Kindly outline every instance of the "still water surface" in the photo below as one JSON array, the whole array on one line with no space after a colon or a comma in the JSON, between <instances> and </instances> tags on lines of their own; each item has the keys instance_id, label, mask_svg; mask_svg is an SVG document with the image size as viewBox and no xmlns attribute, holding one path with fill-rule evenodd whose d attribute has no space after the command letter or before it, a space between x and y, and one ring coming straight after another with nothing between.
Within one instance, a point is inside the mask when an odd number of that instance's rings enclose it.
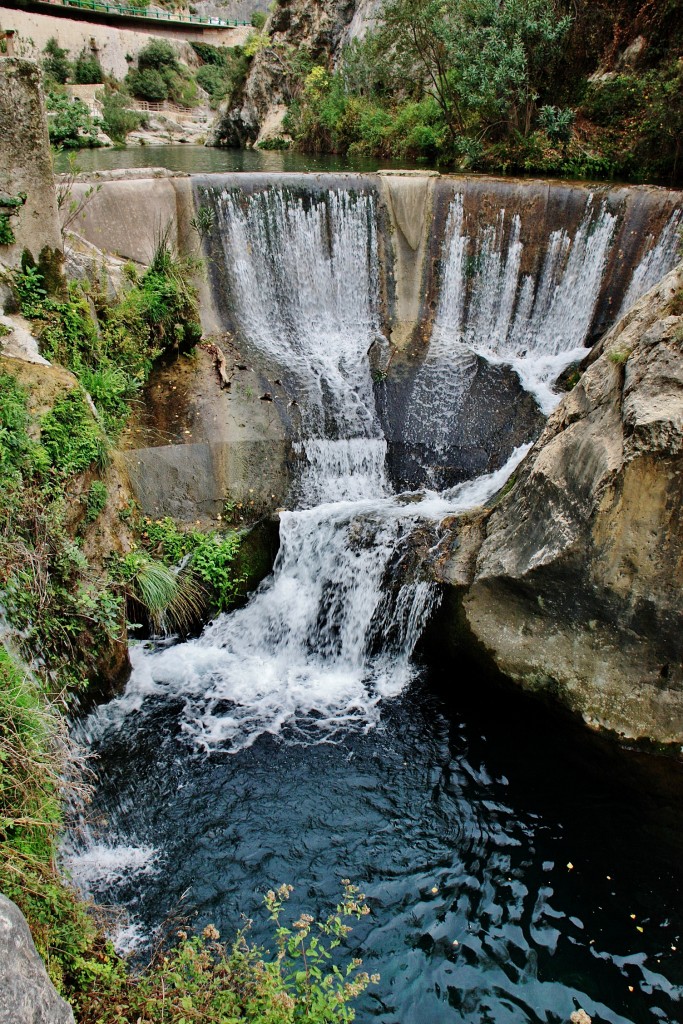
<instances>
[{"instance_id":1,"label":"still water surface","mask_svg":"<svg viewBox=\"0 0 683 1024\"><path fill-rule=\"evenodd\" d=\"M408 161L349 158L325 154L311 155L285 151L268 151L214 148L192 145L131 146L124 149L106 148L84 149L76 154L76 164L81 171L96 171L127 168L162 167L170 170L194 174L229 172L332 172L351 171L359 173L370 173L381 169L425 167ZM55 156L55 169L58 173L68 170L69 156L63 152Z\"/></svg>"}]
</instances>

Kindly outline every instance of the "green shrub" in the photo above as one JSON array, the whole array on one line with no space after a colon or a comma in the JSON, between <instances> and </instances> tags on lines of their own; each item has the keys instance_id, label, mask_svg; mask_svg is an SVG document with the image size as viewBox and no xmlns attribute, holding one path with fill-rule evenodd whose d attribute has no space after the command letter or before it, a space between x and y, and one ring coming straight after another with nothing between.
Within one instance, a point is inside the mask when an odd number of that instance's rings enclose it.
<instances>
[{"instance_id":1,"label":"green shrub","mask_svg":"<svg viewBox=\"0 0 683 1024\"><path fill-rule=\"evenodd\" d=\"M41 424L41 442L53 466L62 476L69 476L82 472L90 467L93 463L102 468L106 465L109 453L106 439L100 427L94 420L85 398L84 393L78 390L72 390L56 402L50 412L43 417Z\"/></svg>"},{"instance_id":2,"label":"green shrub","mask_svg":"<svg viewBox=\"0 0 683 1024\"><path fill-rule=\"evenodd\" d=\"M107 89L100 95L103 109L102 126L106 134L114 141L120 143L125 143L127 135L140 127L142 118L140 114L129 108L130 98L123 93Z\"/></svg>"},{"instance_id":3,"label":"green shrub","mask_svg":"<svg viewBox=\"0 0 683 1024\"><path fill-rule=\"evenodd\" d=\"M85 506L85 520L87 524L95 521L103 511L107 503L108 493L106 485L101 480L94 480L91 484L86 497Z\"/></svg>"},{"instance_id":4,"label":"green shrub","mask_svg":"<svg viewBox=\"0 0 683 1024\"><path fill-rule=\"evenodd\" d=\"M186 564L203 585L211 611L215 613L229 610L240 596L244 582L244 575L238 568L241 535L237 532L220 533L215 531L205 532L197 530L181 531L171 518L156 521L145 519L143 538L144 543L169 566L176 566L186 560Z\"/></svg>"},{"instance_id":5,"label":"green shrub","mask_svg":"<svg viewBox=\"0 0 683 1024\"><path fill-rule=\"evenodd\" d=\"M102 83L104 79L102 67L96 54L91 51L87 51L83 49L76 59L73 66L73 79L76 84L97 84Z\"/></svg>"},{"instance_id":6,"label":"green shrub","mask_svg":"<svg viewBox=\"0 0 683 1024\"><path fill-rule=\"evenodd\" d=\"M72 65L68 58L68 51L60 47L55 37L51 37L48 41L43 51L45 55L42 65L47 75L57 83L62 84L66 83L72 72Z\"/></svg>"},{"instance_id":7,"label":"green shrub","mask_svg":"<svg viewBox=\"0 0 683 1024\"><path fill-rule=\"evenodd\" d=\"M72 100L68 97L50 93L47 98L48 122L48 133L51 144L69 149L98 146L97 137L97 127L90 114L87 107L78 99Z\"/></svg>"},{"instance_id":8,"label":"green shrub","mask_svg":"<svg viewBox=\"0 0 683 1024\"><path fill-rule=\"evenodd\" d=\"M164 78L159 71L154 68L145 68L143 69L130 71L126 78L126 85L135 96L150 102L161 102L167 100L169 96L169 88Z\"/></svg>"},{"instance_id":9,"label":"green shrub","mask_svg":"<svg viewBox=\"0 0 683 1024\"><path fill-rule=\"evenodd\" d=\"M575 112L569 108L561 108L551 105L544 105L539 112L539 124L552 142L566 143L570 140L575 119Z\"/></svg>"},{"instance_id":10,"label":"green shrub","mask_svg":"<svg viewBox=\"0 0 683 1024\"><path fill-rule=\"evenodd\" d=\"M256 11L252 13L250 21L252 27L258 30L262 29L266 23L267 17L266 13L261 11Z\"/></svg>"},{"instance_id":11,"label":"green shrub","mask_svg":"<svg viewBox=\"0 0 683 1024\"><path fill-rule=\"evenodd\" d=\"M166 69L170 69L176 73L180 71L180 67L174 48L167 42L160 39L153 39L139 52L137 60L139 69L152 69L159 72Z\"/></svg>"},{"instance_id":12,"label":"green shrub","mask_svg":"<svg viewBox=\"0 0 683 1024\"><path fill-rule=\"evenodd\" d=\"M9 217L5 214L0 214L0 245L12 245L15 241L15 236L12 229Z\"/></svg>"}]
</instances>

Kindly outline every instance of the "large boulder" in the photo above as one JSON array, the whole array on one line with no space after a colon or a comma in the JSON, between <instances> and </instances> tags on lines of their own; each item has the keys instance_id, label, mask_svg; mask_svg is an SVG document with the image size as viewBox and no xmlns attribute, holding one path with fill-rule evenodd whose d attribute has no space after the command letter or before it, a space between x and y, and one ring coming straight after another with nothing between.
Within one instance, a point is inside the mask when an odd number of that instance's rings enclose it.
<instances>
[{"instance_id":1,"label":"large boulder","mask_svg":"<svg viewBox=\"0 0 683 1024\"><path fill-rule=\"evenodd\" d=\"M457 641L489 657L502 672L527 688L551 691L591 723L628 737L680 744L683 738L683 314L683 264L638 302L598 344L580 381L555 410L504 497L473 526L456 522L439 575L454 585L458 607L455 615Z\"/></svg>"},{"instance_id":2,"label":"large boulder","mask_svg":"<svg viewBox=\"0 0 683 1024\"><path fill-rule=\"evenodd\" d=\"M73 1011L67 1002L60 997L50 979L33 942L28 925L20 910L12 901L0 894L0 1024L74 1024Z\"/></svg>"}]
</instances>

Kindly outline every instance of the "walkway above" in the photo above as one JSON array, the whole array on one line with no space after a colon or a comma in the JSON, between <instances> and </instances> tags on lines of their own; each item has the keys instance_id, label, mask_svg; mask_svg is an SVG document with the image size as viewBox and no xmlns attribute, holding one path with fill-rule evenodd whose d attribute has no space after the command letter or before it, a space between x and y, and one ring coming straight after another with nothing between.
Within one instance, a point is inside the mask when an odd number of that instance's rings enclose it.
<instances>
[{"instance_id":1,"label":"walkway above","mask_svg":"<svg viewBox=\"0 0 683 1024\"><path fill-rule=\"evenodd\" d=\"M29 6L47 10L54 14L86 14L90 18L108 19L113 17L122 19L164 24L179 27L186 25L191 28L204 27L215 29L229 29L250 24L244 21L230 20L214 18L203 18L198 16L142 6L131 6L121 3L112 3L105 0L34 0Z\"/></svg>"}]
</instances>

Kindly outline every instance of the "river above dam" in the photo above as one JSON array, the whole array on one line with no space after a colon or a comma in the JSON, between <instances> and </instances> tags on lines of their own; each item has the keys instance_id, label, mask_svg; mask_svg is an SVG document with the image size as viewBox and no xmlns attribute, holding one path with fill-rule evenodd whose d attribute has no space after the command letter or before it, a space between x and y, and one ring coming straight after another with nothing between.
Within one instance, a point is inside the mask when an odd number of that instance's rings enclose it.
<instances>
[{"instance_id":1,"label":"river above dam","mask_svg":"<svg viewBox=\"0 0 683 1024\"><path fill-rule=\"evenodd\" d=\"M75 163L83 172L113 170L123 168L163 167L169 170L193 174L232 172L354 172L365 173L394 168L420 168L419 164L412 162L366 158L353 159L326 154L305 154L287 151L271 151L251 149L223 149L193 145L175 145L108 147L79 150L75 157ZM69 170L70 154L63 152L55 156L55 172L60 173Z\"/></svg>"}]
</instances>

